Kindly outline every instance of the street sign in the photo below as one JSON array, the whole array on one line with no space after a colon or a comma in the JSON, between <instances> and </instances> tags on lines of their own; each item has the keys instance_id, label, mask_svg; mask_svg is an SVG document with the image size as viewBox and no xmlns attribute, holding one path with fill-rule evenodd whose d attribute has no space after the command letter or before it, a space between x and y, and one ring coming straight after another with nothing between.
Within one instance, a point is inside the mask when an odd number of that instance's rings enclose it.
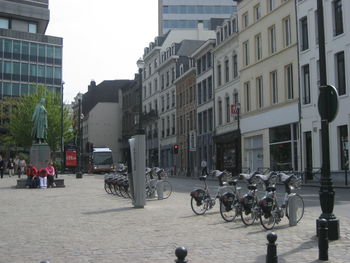
<instances>
[{"instance_id":1,"label":"street sign","mask_svg":"<svg viewBox=\"0 0 350 263\"><path fill-rule=\"evenodd\" d=\"M239 108L237 104L231 104L231 115L238 115L239 113Z\"/></svg>"},{"instance_id":2,"label":"street sign","mask_svg":"<svg viewBox=\"0 0 350 263\"><path fill-rule=\"evenodd\" d=\"M332 122L335 118L337 115L339 106L338 99L338 93L335 87L334 87L330 85L320 86L320 93L318 99L318 110L322 120L327 120L328 122Z\"/></svg>"}]
</instances>

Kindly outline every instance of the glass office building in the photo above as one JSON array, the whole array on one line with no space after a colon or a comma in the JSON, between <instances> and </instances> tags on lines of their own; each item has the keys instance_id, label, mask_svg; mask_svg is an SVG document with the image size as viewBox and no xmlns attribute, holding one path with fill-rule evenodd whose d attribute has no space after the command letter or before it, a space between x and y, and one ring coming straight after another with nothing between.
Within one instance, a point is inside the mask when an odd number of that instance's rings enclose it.
<instances>
[{"instance_id":1,"label":"glass office building","mask_svg":"<svg viewBox=\"0 0 350 263\"><path fill-rule=\"evenodd\" d=\"M236 10L236 2L231 0L218 0L214 1L204 0L159 0L158 7L158 17L159 36L167 32L172 29L190 29L197 28L198 24L198 21L202 21L206 29L211 29L210 18L229 18Z\"/></svg>"},{"instance_id":2,"label":"glass office building","mask_svg":"<svg viewBox=\"0 0 350 263\"><path fill-rule=\"evenodd\" d=\"M63 39L58 37L48 36L45 33L49 20L48 0L18 1L14 1L0 0L0 99L7 96L16 96L27 95L35 91L37 85L44 85L56 92L61 92L62 74L62 55Z\"/></svg>"}]
</instances>

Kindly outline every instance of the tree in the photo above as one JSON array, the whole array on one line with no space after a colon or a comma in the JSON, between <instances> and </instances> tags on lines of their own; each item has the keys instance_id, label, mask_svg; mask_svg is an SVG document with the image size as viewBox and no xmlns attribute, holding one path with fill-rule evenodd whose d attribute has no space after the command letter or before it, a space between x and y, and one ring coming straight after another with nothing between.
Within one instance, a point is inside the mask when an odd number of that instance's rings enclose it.
<instances>
[{"instance_id":1,"label":"tree","mask_svg":"<svg viewBox=\"0 0 350 263\"><path fill-rule=\"evenodd\" d=\"M32 144L33 139L31 135L33 124L31 121L35 106L41 98L45 98L46 102L45 107L48 113L48 131L47 142L50 147L51 151L58 151L61 141L61 100L60 95L49 90L44 86L38 86L35 93L27 96L12 98L6 98L6 100L12 106L10 114L10 119L8 127L10 135L18 146L29 148ZM70 141L73 135L70 129L73 121L68 116L68 109L63 109L63 133L64 141Z\"/></svg>"}]
</instances>

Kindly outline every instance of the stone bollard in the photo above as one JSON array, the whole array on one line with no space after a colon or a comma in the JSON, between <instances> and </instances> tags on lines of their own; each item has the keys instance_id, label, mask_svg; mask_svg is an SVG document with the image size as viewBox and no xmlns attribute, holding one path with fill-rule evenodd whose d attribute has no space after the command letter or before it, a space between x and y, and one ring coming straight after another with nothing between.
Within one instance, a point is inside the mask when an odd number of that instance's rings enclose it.
<instances>
[{"instance_id":1,"label":"stone bollard","mask_svg":"<svg viewBox=\"0 0 350 263\"><path fill-rule=\"evenodd\" d=\"M175 263L187 263L187 260L185 259L187 255L187 249L184 247L178 247L177 249L176 247L175 254L177 258L175 261Z\"/></svg>"},{"instance_id":2,"label":"stone bollard","mask_svg":"<svg viewBox=\"0 0 350 263\"><path fill-rule=\"evenodd\" d=\"M45 260L46 261L42 261L39 263L51 263L49 261Z\"/></svg>"},{"instance_id":3,"label":"stone bollard","mask_svg":"<svg viewBox=\"0 0 350 263\"><path fill-rule=\"evenodd\" d=\"M328 223L326 219L320 219L319 221L318 236L318 240L319 256L319 260L323 260L327 261L328 259Z\"/></svg>"},{"instance_id":4,"label":"stone bollard","mask_svg":"<svg viewBox=\"0 0 350 263\"><path fill-rule=\"evenodd\" d=\"M267 235L267 239L269 243L267 243L267 250L266 263L276 263L278 262L277 251L277 246L275 243L277 239L277 234L276 234L273 232L272 232Z\"/></svg>"}]
</instances>

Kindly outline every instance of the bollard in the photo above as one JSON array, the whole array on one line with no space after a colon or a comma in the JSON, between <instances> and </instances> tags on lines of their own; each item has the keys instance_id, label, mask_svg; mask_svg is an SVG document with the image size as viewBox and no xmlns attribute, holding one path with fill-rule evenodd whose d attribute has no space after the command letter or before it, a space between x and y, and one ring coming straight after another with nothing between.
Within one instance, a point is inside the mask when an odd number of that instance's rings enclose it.
<instances>
[{"instance_id":1,"label":"bollard","mask_svg":"<svg viewBox=\"0 0 350 263\"><path fill-rule=\"evenodd\" d=\"M157 192L158 200L163 200L164 185L163 180L158 180L157 185L156 183L156 188Z\"/></svg>"},{"instance_id":2,"label":"bollard","mask_svg":"<svg viewBox=\"0 0 350 263\"><path fill-rule=\"evenodd\" d=\"M319 221L318 238L319 256L319 260L323 260L327 261L328 259L328 227L328 223L326 219L320 219Z\"/></svg>"},{"instance_id":3,"label":"bollard","mask_svg":"<svg viewBox=\"0 0 350 263\"><path fill-rule=\"evenodd\" d=\"M42 261L39 263L49 263L51 262L44 260L46 261Z\"/></svg>"},{"instance_id":4,"label":"bollard","mask_svg":"<svg viewBox=\"0 0 350 263\"><path fill-rule=\"evenodd\" d=\"M177 249L176 247L175 254L177 258L175 261L175 263L187 263L187 260L185 259L187 255L187 249L184 247L178 247Z\"/></svg>"},{"instance_id":5,"label":"bollard","mask_svg":"<svg viewBox=\"0 0 350 263\"><path fill-rule=\"evenodd\" d=\"M276 263L278 262L277 251L277 246L275 243L277 239L277 234L276 234L273 232L272 232L267 235L267 239L269 243L267 243L267 250L266 263Z\"/></svg>"},{"instance_id":6,"label":"bollard","mask_svg":"<svg viewBox=\"0 0 350 263\"><path fill-rule=\"evenodd\" d=\"M297 224L297 219L296 208L296 204L295 197L293 196L291 196L288 201L288 205L289 221L289 226L296 226Z\"/></svg>"}]
</instances>

